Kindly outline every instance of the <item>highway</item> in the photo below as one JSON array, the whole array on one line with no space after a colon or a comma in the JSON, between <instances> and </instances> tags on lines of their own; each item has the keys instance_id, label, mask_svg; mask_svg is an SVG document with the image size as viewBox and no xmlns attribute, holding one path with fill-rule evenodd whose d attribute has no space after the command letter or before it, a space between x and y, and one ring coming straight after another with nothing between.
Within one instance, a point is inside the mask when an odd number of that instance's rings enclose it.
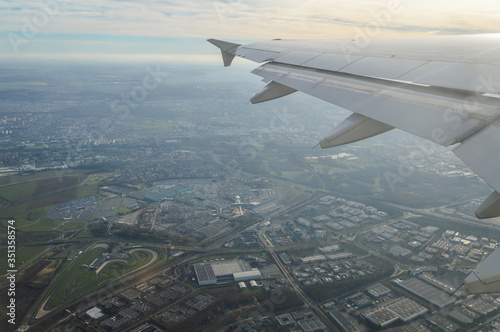
<instances>
[{"instance_id":1,"label":"highway","mask_svg":"<svg viewBox=\"0 0 500 332\"><path fill-rule=\"evenodd\" d=\"M318 304L317 304L302 290L300 286L297 282L289 272L275 252L272 246L265 236L260 232L258 234L261 241L266 247L268 252L273 258L282 273L288 280L290 284L294 289L298 295L302 298L307 307L311 308L319 317L324 324L332 331L342 331L337 327L335 326Z\"/></svg>"}]
</instances>

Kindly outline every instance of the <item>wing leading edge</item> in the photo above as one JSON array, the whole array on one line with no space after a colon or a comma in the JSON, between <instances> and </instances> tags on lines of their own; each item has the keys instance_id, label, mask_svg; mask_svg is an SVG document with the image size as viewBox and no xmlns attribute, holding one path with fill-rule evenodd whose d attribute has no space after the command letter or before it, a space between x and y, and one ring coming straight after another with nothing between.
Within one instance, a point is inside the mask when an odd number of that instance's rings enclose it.
<instances>
[{"instance_id":1,"label":"wing leading edge","mask_svg":"<svg viewBox=\"0 0 500 332\"><path fill-rule=\"evenodd\" d=\"M251 72L261 77L268 85L251 99L252 104L280 98L296 91L300 91L344 108L354 113L335 128L332 133L320 141L322 149L350 143L383 133L394 128L398 128L444 146L456 145L452 151L467 165L493 188L493 192L476 211L476 216L481 219L500 216L500 121L500 34L452 36L373 40L363 46L356 40L311 41L296 41L274 40L242 45L212 39L208 41L221 49L224 65L229 66L235 55L262 64ZM469 293L500 293L500 248L491 255L465 280L464 285Z\"/></svg>"}]
</instances>

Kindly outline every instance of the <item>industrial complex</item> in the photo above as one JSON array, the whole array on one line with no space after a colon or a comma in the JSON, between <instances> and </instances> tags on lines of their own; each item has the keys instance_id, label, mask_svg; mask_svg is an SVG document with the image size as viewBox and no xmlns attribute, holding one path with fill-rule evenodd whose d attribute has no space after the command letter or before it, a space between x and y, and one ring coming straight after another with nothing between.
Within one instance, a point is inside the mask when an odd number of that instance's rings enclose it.
<instances>
[{"instance_id":1,"label":"industrial complex","mask_svg":"<svg viewBox=\"0 0 500 332\"><path fill-rule=\"evenodd\" d=\"M243 260L239 259L234 259L232 260L216 260L195 264L194 268L199 285L211 285L226 281L239 282L263 278L260 272L257 268L251 268L249 264Z\"/></svg>"}]
</instances>

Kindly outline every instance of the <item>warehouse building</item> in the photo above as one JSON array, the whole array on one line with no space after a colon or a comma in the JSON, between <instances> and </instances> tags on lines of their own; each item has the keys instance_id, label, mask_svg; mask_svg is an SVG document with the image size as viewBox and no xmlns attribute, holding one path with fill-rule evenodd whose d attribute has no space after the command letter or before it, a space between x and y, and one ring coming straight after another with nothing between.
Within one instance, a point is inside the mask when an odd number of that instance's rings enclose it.
<instances>
[{"instance_id":1,"label":"warehouse building","mask_svg":"<svg viewBox=\"0 0 500 332\"><path fill-rule=\"evenodd\" d=\"M375 325L379 327L383 328L398 320L399 318L397 315L389 311L385 308L376 308L371 310L364 313L363 316L369 321Z\"/></svg>"},{"instance_id":2,"label":"warehouse building","mask_svg":"<svg viewBox=\"0 0 500 332\"><path fill-rule=\"evenodd\" d=\"M429 311L426 308L419 304L407 298L402 298L387 306L387 310L396 315L404 322L408 322L409 321L425 314Z\"/></svg>"},{"instance_id":3,"label":"warehouse building","mask_svg":"<svg viewBox=\"0 0 500 332\"><path fill-rule=\"evenodd\" d=\"M376 299L380 299L385 297L390 294L391 290L385 286L381 284L379 284L377 285L372 287L367 290L367 292L372 298Z\"/></svg>"},{"instance_id":4,"label":"warehouse building","mask_svg":"<svg viewBox=\"0 0 500 332\"><path fill-rule=\"evenodd\" d=\"M424 300L440 309L444 308L449 305L453 304L456 300L455 296L451 296L435 287L431 286L420 280L412 277L406 280L402 280L398 279L394 281L398 286L408 291L418 297Z\"/></svg>"},{"instance_id":5,"label":"warehouse building","mask_svg":"<svg viewBox=\"0 0 500 332\"><path fill-rule=\"evenodd\" d=\"M206 285L215 284L219 282L230 281L239 282L263 278L260 272L257 268L251 268L247 262L239 259L232 260L217 260L196 264L194 266L199 285Z\"/></svg>"}]
</instances>

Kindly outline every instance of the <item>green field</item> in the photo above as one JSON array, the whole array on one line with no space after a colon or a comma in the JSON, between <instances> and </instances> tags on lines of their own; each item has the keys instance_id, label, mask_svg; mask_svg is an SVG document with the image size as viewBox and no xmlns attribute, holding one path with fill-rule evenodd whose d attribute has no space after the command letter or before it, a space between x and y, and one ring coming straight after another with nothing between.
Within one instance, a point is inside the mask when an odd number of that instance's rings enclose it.
<instances>
[{"instance_id":1,"label":"green field","mask_svg":"<svg viewBox=\"0 0 500 332\"><path fill-rule=\"evenodd\" d=\"M58 229L62 231L67 231L78 230L84 227L85 227L86 222L80 221L70 221L72 222L67 222L60 226Z\"/></svg>"},{"instance_id":2,"label":"green field","mask_svg":"<svg viewBox=\"0 0 500 332\"><path fill-rule=\"evenodd\" d=\"M50 299L47 304L47 308L54 308L70 298L72 287L69 287L77 275L87 270L87 266L93 262L102 252L102 248L96 248L91 250L87 250L83 253L74 261L65 263L70 265L65 267L64 271L53 285L48 294L52 294Z\"/></svg>"},{"instance_id":3,"label":"green field","mask_svg":"<svg viewBox=\"0 0 500 332\"><path fill-rule=\"evenodd\" d=\"M0 187L0 195L11 202L15 202L29 199L32 195L36 186L37 182L27 182L25 183L17 184L4 187Z\"/></svg>"},{"instance_id":4,"label":"green field","mask_svg":"<svg viewBox=\"0 0 500 332\"><path fill-rule=\"evenodd\" d=\"M117 215L122 215L130 213L132 211L128 208L123 206L120 206L117 211Z\"/></svg>"},{"instance_id":5,"label":"green field","mask_svg":"<svg viewBox=\"0 0 500 332\"><path fill-rule=\"evenodd\" d=\"M30 222L28 222L17 228L21 231L26 232L40 232L53 231L59 224L59 222L53 221L51 219L45 218L40 218L39 220Z\"/></svg>"},{"instance_id":6,"label":"green field","mask_svg":"<svg viewBox=\"0 0 500 332\"><path fill-rule=\"evenodd\" d=\"M37 239L36 232L54 232L55 237L57 234L54 230L61 222L43 218L53 205L74 199L98 194L99 188L99 183L111 175L113 173L98 173L89 175L87 171L66 170L62 172L55 172L51 171L22 176L15 175L6 177L0 177L0 196L14 204L0 210L0 236L5 235L7 220L16 220L16 227L21 232L30 232L29 239ZM82 229L83 224L64 225L61 229L62 231ZM48 233L41 237L45 239Z\"/></svg>"},{"instance_id":7,"label":"green field","mask_svg":"<svg viewBox=\"0 0 500 332\"><path fill-rule=\"evenodd\" d=\"M99 188L97 184L91 184L89 185L84 185L79 187L78 190L77 194L77 198L81 198L89 196L97 195L98 194L98 190Z\"/></svg>"},{"instance_id":8,"label":"green field","mask_svg":"<svg viewBox=\"0 0 500 332\"><path fill-rule=\"evenodd\" d=\"M24 204L15 205L1 211L1 215L3 220L2 224L6 226L6 222L8 219L12 219L16 221L17 225L20 225L26 222L28 219L27 203L22 203Z\"/></svg>"},{"instance_id":9,"label":"green field","mask_svg":"<svg viewBox=\"0 0 500 332\"><path fill-rule=\"evenodd\" d=\"M22 264L42 251L48 247L46 246L38 246L22 247L20 246L16 248L16 268L19 268ZM2 248L0 251L0 271L4 271L8 270L7 261L7 248Z\"/></svg>"},{"instance_id":10,"label":"green field","mask_svg":"<svg viewBox=\"0 0 500 332\"><path fill-rule=\"evenodd\" d=\"M2 219L0 223L5 228L9 219L15 220L15 227L21 229L27 227L35 223L39 219L47 213L50 208L50 206L43 208L28 210L28 203L25 203L13 206L1 211ZM41 230L46 230L45 228Z\"/></svg>"},{"instance_id":11,"label":"green field","mask_svg":"<svg viewBox=\"0 0 500 332\"><path fill-rule=\"evenodd\" d=\"M132 253L125 263L121 262L114 262L107 265L98 275L95 270L87 268L91 263L102 254L103 248L95 248L90 250L88 249L73 261L68 261L64 263L63 271L60 275L47 294L51 298L47 303L47 308L54 308L72 299L85 294L101 286L110 280L113 280L131 271L139 268L151 260L152 256L149 252L143 251L136 251Z\"/></svg>"}]
</instances>

